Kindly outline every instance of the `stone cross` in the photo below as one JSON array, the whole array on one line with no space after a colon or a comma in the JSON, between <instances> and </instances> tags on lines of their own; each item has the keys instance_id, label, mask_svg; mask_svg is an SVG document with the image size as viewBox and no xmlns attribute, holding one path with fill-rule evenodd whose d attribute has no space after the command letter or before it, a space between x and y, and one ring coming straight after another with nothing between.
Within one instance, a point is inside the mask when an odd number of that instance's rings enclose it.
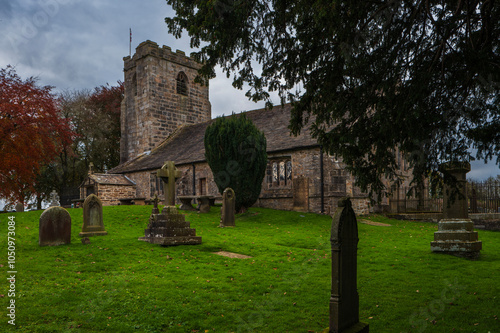
<instances>
[{"instance_id":1,"label":"stone cross","mask_svg":"<svg viewBox=\"0 0 500 333\"><path fill-rule=\"evenodd\" d=\"M152 201L154 206L153 207L152 214L159 214L159 211L158 204L160 200L157 195L156 192L154 198Z\"/></svg>"},{"instance_id":2,"label":"stone cross","mask_svg":"<svg viewBox=\"0 0 500 333\"><path fill-rule=\"evenodd\" d=\"M56 206L60 206L59 198L60 200L60 198L56 190L53 190L50 194L50 202L49 206L52 207Z\"/></svg>"},{"instance_id":3,"label":"stone cross","mask_svg":"<svg viewBox=\"0 0 500 333\"><path fill-rule=\"evenodd\" d=\"M333 220L331 233L332 261L332 285L330 303L330 321L329 332L369 332L369 328L367 324L359 323L359 296L357 290L357 253L358 235L357 220L349 198L344 198L339 201Z\"/></svg>"},{"instance_id":4,"label":"stone cross","mask_svg":"<svg viewBox=\"0 0 500 333\"><path fill-rule=\"evenodd\" d=\"M177 179L181 177L181 173L175 166L174 161L167 161L162 167L161 169L157 171L157 176L160 177L165 184L164 188L166 188L166 206L175 206L175 183Z\"/></svg>"}]
</instances>

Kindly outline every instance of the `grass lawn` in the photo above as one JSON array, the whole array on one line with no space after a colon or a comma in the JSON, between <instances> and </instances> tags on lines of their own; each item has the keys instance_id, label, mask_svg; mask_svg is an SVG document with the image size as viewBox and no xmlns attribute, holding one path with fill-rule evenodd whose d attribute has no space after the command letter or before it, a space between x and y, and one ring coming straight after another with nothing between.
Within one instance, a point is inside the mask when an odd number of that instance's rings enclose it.
<instances>
[{"instance_id":1,"label":"grass lawn","mask_svg":"<svg viewBox=\"0 0 500 333\"><path fill-rule=\"evenodd\" d=\"M83 245L78 236L82 226L82 209L69 209L72 219L72 244L54 247L38 247L38 222L41 212L0 214L1 273L0 302L2 310L0 331L12 330L7 313L9 285L8 281L7 248L8 217L13 216L16 223L16 313L15 328L20 332L284 332L319 332L328 327L328 309L331 285L330 216L254 208L237 217L235 228L219 228L220 207L215 207L210 214L187 213L186 219L203 239L203 244L194 246L162 247L137 240L144 232L152 206L114 206L104 208L104 221L108 236L91 237L91 244ZM473 261L430 252L430 244L437 224L391 220L379 216L359 217L358 288L360 299L360 319L370 324L371 332L500 332L500 232L479 231L479 239L484 243L480 260ZM221 250L252 256L248 259L227 258L213 253ZM362 219L391 224L387 227L365 224Z\"/></svg>"}]
</instances>

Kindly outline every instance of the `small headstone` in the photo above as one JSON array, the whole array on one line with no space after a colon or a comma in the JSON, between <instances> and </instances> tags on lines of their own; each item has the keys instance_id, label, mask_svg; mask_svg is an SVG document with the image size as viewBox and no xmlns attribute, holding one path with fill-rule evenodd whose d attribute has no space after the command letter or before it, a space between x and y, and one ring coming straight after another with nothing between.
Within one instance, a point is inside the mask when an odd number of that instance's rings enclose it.
<instances>
[{"instance_id":1,"label":"small headstone","mask_svg":"<svg viewBox=\"0 0 500 333\"><path fill-rule=\"evenodd\" d=\"M15 206L15 211L18 212L24 212L24 205L21 203L17 203Z\"/></svg>"},{"instance_id":2,"label":"small headstone","mask_svg":"<svg viewBox=\"0 0 500 333\"><path fill-rule=\"evenodd\" d=\"M220 227L231 227L235 226L235 195L234 190L230 188L226 188L223 193L222 203L221 216Z\"/></svg>"},{"instance_id":3,"label":"small headstone","mask_svg":"<svg viewBox=\"0 0 500 333\"><path fill-rule=\"evenodd\" d=\"M67 210L58 206L50 207L41 214L39 222L39 246L54 246L66 244L71 244L71 217Z\"/></svg>"},{"instance_id":4,"label":"small headstone","mask_svg":"<svg viewBox=\"0 0 500 333\"><path fill-rule=\"evenodd\" d=\"M158 204L160 200L157 195L156 193L155 196L153 200L152 199L153 204L153 208L152 213L154 215L159 214L159 211Z\"/></svg>"},{"instance_id":5,"label":"small headstone","mask_svg":"<svg viewBox=\"0 0 500 333\"><path fill-rule=\"evenodd\" d=\"M61 206L60 205L60 201L59 203L60 198L56 190L53 190L50 194L50 200L49 207Z\"/></svg>"},{"instance_id":6,"label":"small headstone","mask_svg":"<svg viewBox=\"0 0 500 333\"><path fill-rule=\"evenodd\" d=\"M482 246L482 242L478 240L478 233L472 229L475 227L473 222L468 216L466 173L470 171L470 164L466 162L449 162L441 165L440 170L446 178L451 178L455 185L445 185L444 191L443 214L443 219L438 222L438 231L434 233L434 241L431 242L431 250L435 252L449 254L470 259L478 259Z\"/></svg>"},{"instance_id":7,"label":"small headstone","mask_svg":"<svg viewBox=\"0 0 500 333\"><path fill-rule=\"evenodd\" d=\"M361 332L365 333L369 332L369 325L364 323L359 323L359 296L357 290L357 254L358 234L357 221L350 199L346 198L339 201L333 220L331 234L332 260L332 286L330 302L330 319L329 332Z\"/></svg>"},{"instance_id":8,"label":"small headstone","mask_svg":"<svg viewBox=\"0 0 500 333\"><path fill-rule=\"evenodd\" d=\"M107 235L107 233L105 230L103 222L103 212L102 203L100 199L94 194L90 194L85 200L83 206L83 223L82 232L79 233L79 237Z\"/></svg>"},{"instance_id":9,"label":"small headstone","mask_svg":"<svg viewBox=\"0 0 500 333\"><path fill-rule=\"evenodd\" d=\"M87 237L83 237L81 240L82 244L86 245L91 243L90 239Z\"/></svg>"}]
</instances>

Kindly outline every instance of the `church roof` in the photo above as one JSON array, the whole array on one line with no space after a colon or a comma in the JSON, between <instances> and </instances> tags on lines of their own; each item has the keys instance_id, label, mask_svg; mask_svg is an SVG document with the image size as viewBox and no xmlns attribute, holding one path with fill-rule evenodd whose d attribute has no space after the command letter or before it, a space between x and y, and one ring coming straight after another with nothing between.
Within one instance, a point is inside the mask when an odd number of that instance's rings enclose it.
<instances>
[{"instance_id":1,"label":"church roof","mask_svg":"<svg viewBox=\"0 0 500 333\"><path fill-rule=\"evenodd\" d=\"M173 133L164 141L149 153L145 153L110 170L109 173L127 173L150 170L155 170L161 168L164 163L169 160L174 161L176 165L180 165L201 162L205 162L204 136L205 130L215 119L209 121L197 124L184 126L178 129ZM261 109L245 112L246 116L253 122L258 129L264 132L267 142L267 152L272 153L314 147L318 147L317 141L311 137L307 124L299 136L291 136L289 128L291 104L283 106L279 105L271 109Z\"/></svg>"},{"instance_id":2,"label":"church roof","mask_svg":"<svg viewBox=\"0 0 500 333\"><path fill-rule=\"evenodd\" d=\"M115 185L120 185L131 186L135 185L135 183L125 176L120 174L107 174L93 173L88 176L88 178L92 180L98 184Z\"/></svg>"}]
</instances>

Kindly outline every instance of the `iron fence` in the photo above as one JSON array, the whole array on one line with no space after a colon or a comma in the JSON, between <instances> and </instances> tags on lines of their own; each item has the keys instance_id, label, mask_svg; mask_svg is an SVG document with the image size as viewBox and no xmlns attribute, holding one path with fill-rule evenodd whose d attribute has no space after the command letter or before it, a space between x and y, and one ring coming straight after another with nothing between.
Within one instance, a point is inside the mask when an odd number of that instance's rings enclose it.
<instances>
[{"instance_id":1,"label":"iron fence","mask_svg":"<svg viewBox=\"0 0 500 333\"><path fill-rule=\"evenodd\" d=\"M469 213L500 213L500 181L485 181L483 182L469 182L468 185Z\"/></svg>"}]
</instances>

